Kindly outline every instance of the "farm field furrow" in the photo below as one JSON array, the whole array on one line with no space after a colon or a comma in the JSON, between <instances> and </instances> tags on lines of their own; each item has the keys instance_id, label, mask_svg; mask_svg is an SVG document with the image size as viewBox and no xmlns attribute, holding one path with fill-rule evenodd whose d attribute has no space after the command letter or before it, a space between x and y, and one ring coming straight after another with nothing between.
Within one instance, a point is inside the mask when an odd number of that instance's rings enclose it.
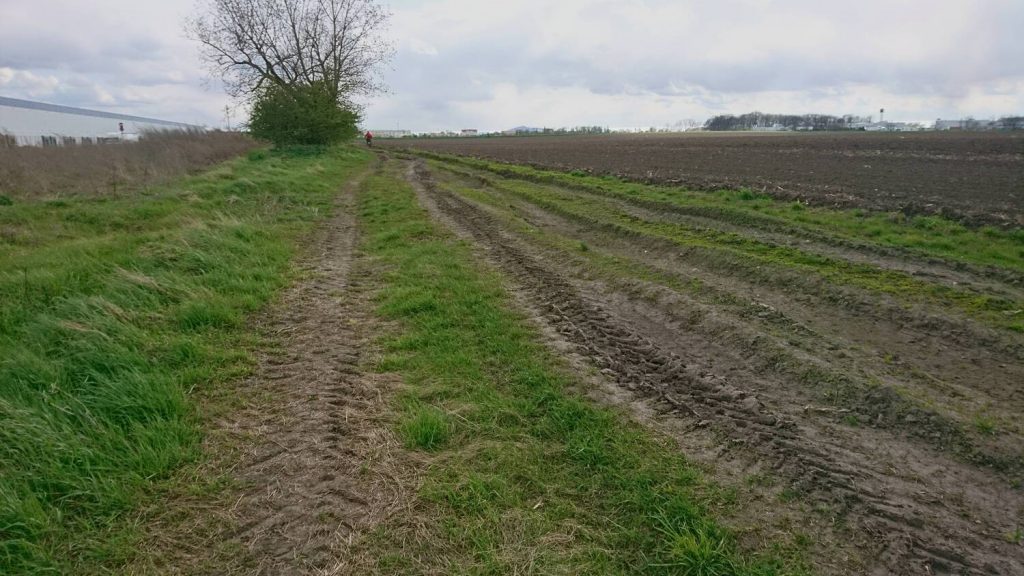
<instances>
[{"instance_id":1,"label":"farm field furrow","mask_svg":"<svg viewBox=\"0 0 1024 576\"><path fill-rule=\"evenodd\" d=\"M767 266L741 267L713 252L703 255L688 236L680 240L651 205L590 195L578 188L528 182L434 157L431 161L412 160L409 176L434 214L481 248L481 254L508 275L522 302L553 337L598 373L610 390L605 400L622 405L675 432L685 454L706 464L714 477L745 477L750 511L739 523L753 534L775 520L765 509L793 507L811 525L821 525L817 570L827 573L850 573L851 564L835 565L825 559L849 543L860 572L914 573L926 566L935 573L1014 573L1024 569L1024 555L1014 539L1024 502L1020 489L1022 431L1016 417L1022 407L1021 336L1014 323L986 324L987 311L954 307L943 301L909 303L872 285L846 286L842 277L804 283L784 274L794 263L783 260L776 271L757 272ZM931 272L912 275L913 282L959 290L963 279L976 294L1001 294L1019 304L1019 285L993 267L961 267L956 260L935 252L920 254L918 265ZM878 256L886 247L863 250L848 244L828 257L858 263L868 275L901 268ZM730 245L731 236L710 234L704 248ZM723 222L717 232L745 233L735 222ZM760 481L777 487L757 494L748 487ZM758 243L772 240L755 230L744 236ZM703 218L700 225L715 229L715 219Z\"/></svg>"},{"instance_id":2,"label":"farm field furrow","mask_svg":"<svg viewBox=\"0 0 1024 576\"><path fill-rule=\"evenodd\" d=\"M859 133L803 134L702 134L676 135L625 135L590 137L522 137L403 140L386 142L386 146L456 154L558 170L573 171L707 190L746 188L784 199L800 199L814 204L884 210L903 210L909 214L949 214L971 222L1010 225L1024 225L1024 138L1016 134L964 133L877 134Z\"/></svg>"}]
</instances>

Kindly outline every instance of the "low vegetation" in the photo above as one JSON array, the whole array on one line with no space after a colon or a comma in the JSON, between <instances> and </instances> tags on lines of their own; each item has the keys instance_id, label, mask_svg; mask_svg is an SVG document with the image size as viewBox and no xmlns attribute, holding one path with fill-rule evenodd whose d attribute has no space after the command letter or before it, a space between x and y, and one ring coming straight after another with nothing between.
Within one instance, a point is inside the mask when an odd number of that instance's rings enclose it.
<instances>
[{"instance_id":1,"label":"low vegetation","mask_svg":"<svg viewBox=\"0 0 1024 576\"><path fill-rule=\"evenodd\" d=\"M338 105L337 98L323 82L315 82L311 84L286 87L272 85L261 91L255 100L249 123L250 132L256 137L272 142L276 145L332 145L355 137L358 133L359 114L349 106Z\"/></svg>"},{"instance_id":2,"label":"low vegetation","mask_svg":"<svg viewBox=\"0 0 1024 576\"><path fill-rule=\"evenodd\" d=\"M982 266L998 266L1024 273L1024 229L1004 229L989 227L967 227L957 222L937 216L908 216L901 212L882 213L856 209L842 210L811 206L798 202L782 202L768 195L745 190L694 191L681 188L633 183L610 177L594 176L580 171L569 173L537 169L532 167L425 152L417 152L425 156L492 172L501 176L589 191L614 197L653 203L652 207L683 210L687 214L717 218L736 224L764 230L777 230L797 236L819 237L830 236L897 249L904 249L916 254L945 258Z\"/></svg>"},{"instance_id":3,"label":"low vegetation","mask_svg":"<svg viewBox=\"0 0 1024 576\"><path fill-rule=\"evenodd\" d=\"M923 281L907 273L831 257L735 232L675 221L665 217L652 221L634 214L615 201L630 200L670 216L674 212L700 218L711 217L757 229L826 241L833 244L904 251L909 255L946 259L981 266L994 266L1024 273L1024 234L1021 230L971 229L936 216L924 216L908 219L901 214L868 216L859 211L818 208L784 202L746 191L699 192L624 182L615 179L540 170L471 159L442 157L448 162L493 172L512 180L490 183L568 218L637 236L671 241L692 250L704 251L731 266L748 268L753 276L764 265L804 271L838 286L848 285L887 294L910 304L924 302L954 308L994 326L1024 332L1024 321L1016 311L1024 307L1024 302Z\"/></svg>"},{"instance_id":4,"label":"low vegetation","mask_svg":"<svg viewBox=\"0 0 1024 576\"><path fill-rule=\"evenodd\" d=\"M258 142L243 134L230 132L209 132L205 133L167 132L147 135L138 143L70 146L54 148L26 147L0 148L0 202L79 197L96 197L137 193L149 187L161 185L210 167L260 146Z\"/></svg>"},{"instance_id":5,"label":"low vegetation","mask_svg":"<svg viewBox=\"0 0 1024 576\"><path fill-rule=\"evenodd\" d=\"M245 315L262 307L289 278L288 264L299 238L330 210L330 200L344 180L367 162L367 154L349 149L298 149L275 152L257 151L198 176L124 196L82 197L43 201L20 198L0 211L0 422L0 574L79 573L91 566L116 565L130 554L139 532L127 521L152 484L199 455L200 428L192 395L249 369ZM210 136L211 151L202 162L252 145L230 136L233 148L216 145L218 136ZM111 149L129 155L154 150L143 145ZM33 153L65 153L69 150L29 150Z\"/></svg>"},{"instance_id":6,"label":"low vegetation","mask_svg":"<svg viewBox=\"0 0 1024 576\"><path fill-rule=\"evenodd\" d=\"M540 344L534 328L511 306L500 276L477 266L469 247L438 228L417 202L409 186L387 175L369 179L363 192L360 213L366 236L364 251L379 264L380 312L400 327L385 339L386 354L380 368L401 373L409 387L398 401L398 431L409 447L432 455L414 517L399 517L378 528L365 542L383 573L459 571L472 573L563 572L729 575L799 573L799 546L740 551L731 533L713 520L714 512L728 506L729 495L706 483L672 446L611 410L596 407L574 394L565 367Z\"/></svg>"}]
</instances>

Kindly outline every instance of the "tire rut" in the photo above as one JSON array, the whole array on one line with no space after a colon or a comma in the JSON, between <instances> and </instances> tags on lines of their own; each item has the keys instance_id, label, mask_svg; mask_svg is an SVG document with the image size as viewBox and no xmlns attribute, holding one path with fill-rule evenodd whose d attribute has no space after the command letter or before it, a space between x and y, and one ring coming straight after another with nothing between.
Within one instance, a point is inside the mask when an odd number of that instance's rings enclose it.
<instances>
[{"instance_id":1,"label":"tire rut","mask_svg":"<svg viewBox=\"0 0 1024 576\"><path fill-rule=\"evenodd\" d=\"M913 494L925 487L916 478L904 478L899 470L882 470L880 462L866 461L863 451L871 442L892 443L888 435L880 431L864 431L860 446L844 446L850 438L822 428L806 418L780 411L731 379L690 365L668 344L654 340L608 309L606 303L588 298L554 266L531 255L503 231L499 221L464 200L437 188L422 163L410 164L410 179L437 209L487 250L488 258L518 285L553 329L574 345L588 360L619 387L651 400L662 413L681 420L691 427L713 429L731 448L745 452L775 474L788 480L792 491L806 501L819 502L875 537L877 549L868 552L876 559L871 573L916 574L928 569L935 573L986 573L990 567L1008 573L1024 570L1024 559L992 540L993 524L984 524L985 536L975 536L976 526L945 503L929 507L927 497ZM907 449L915 471L938 463L953 470L950 480L977 479L978 472ZM992 489L993 479L982 476L982 483L995 499L1012 491ZM1018 494L1006 500L1020 507ZM1005 507L997 520L1000 527L1005 520Z\"/></svg>"},{"instance_id":2,"label":"tire rut","mask_svg":"<svg viewBox=\"0 0 1024 576\"><path fill-rule=\"evenodd\" d=\"M591 278L584 253L567 255L517 226L516 218L565 242L585 240L588 254L608 255L675 280L676 288L670 280L644 281L619 276L606 280L633 299L609 295L620 311L638 301L655 301L654 324L670 325L674 331L700 332L705 346L719 342L726 352L739 346L745 350L746 365L757 367L756 374L778 374L792 387L815 390L801 399L803 403L839 404L834 417L854 418L872 426L897 429L924 440L939 450L948 450L982 466L995 465L1009 474L1020 470L1019 433L1014 424L1022 399L1017 365L978 343L970 347L952 346L945 335L906 330L892 324L867 321L840 308L828 308L793 299L794 294L767 293L741 281L717 277L680 258L678 248L667 248L659 244L582 227L497 187L476 185L475 189L495 198L493 204L469 201L495 216L550 258L564 258L576 276ZM998 434L977 434L965 423L982 410L1000 419ZM699 279L701 289L695 292L677 289ZM595 282L583 291L602 291L601 282ZM907 399L916 394L926 399L920 402ZM943 381L930 374L937 369ZM979 371L988 377L978 381Z\"/></svg>"},{"instance_id":3,"label":"tire rut","mask_svg":"<svg viewBox=\"0 0 1024 576\"><path fill-rule=\"evenodd\" d=\"M774 221L767 217L739 216L712 209L639 198L626 198L582 185L571 188L574 192L597 197L616 204L625 212L639 218L680 224L698 230L715 230L734 233L766 244L785 246L831 258L878 266L884 269L895 270L958 287L972 286L1019 300L1024 297L1024 274L952 260L946 260L918 253L912 249L880 245ZM447 159L445 169L459 175L477 180L486 185L495 185L494 178L484 171L473 166L457 167L451 163L458 160ZM489 173L544 185L550 184L509 171Z\"/></svg>"},{"instance_id":4,"label":"tire rut","mask_svg":"<svg viewBox=\"0 0 1024 576\"><path fill-rule=\"evenodd\" d=\"M375 331L369 287L363 284L365 275L355 266L354 251L358 235L354 214L354 194L362 177L350 181L338 198L331 219L318 230L299 266L301 280L287 290L258 329L268 335L278 346L261 354L256 373L240 386L239 393L257 400L220 427L246 449L232 474L242 485L241 493L228 517L234 529L221 536L241 546L249 556L243 573L265 575L340 573L347 559L345 551L359 534L382 521L409 500L408 483L396 462L401 448L388 429L386 404L394 379L362 369L373 353L371 341ZM227 573L222 565L214 573Z\"/></svg>"}]
</instances>

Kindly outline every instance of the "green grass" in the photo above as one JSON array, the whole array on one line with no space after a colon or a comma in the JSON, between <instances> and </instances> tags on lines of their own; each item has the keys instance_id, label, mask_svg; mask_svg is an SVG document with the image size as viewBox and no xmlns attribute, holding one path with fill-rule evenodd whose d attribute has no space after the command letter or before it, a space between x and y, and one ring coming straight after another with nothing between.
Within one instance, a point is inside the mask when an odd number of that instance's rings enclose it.
<instances>
[{"instance_id":1,"label":"green grass","mask_svg":"<svg viewBox=\"0 0 1024 576\"><path fill-rule=\"evenodd\" d=\"M1024 317L1009 313L1024 307L1023 302L922 281L906 273L824 256L790 247L763 242L732 232L696 228L674 222L646 220L628 213L610 196L580 194L572 189L525 180L510 179L490 184L539 206L568 218L579 220L624 234L650 237L672 242L691 250L701 250L707 253L708 260L722 266L744 269L753 277L761 276L760 267L769 266L782 271L798 271L804 278L808 273L839 286L847 285L885 294L908 304L925 302L942 307L953 307L968 315L991 325L1024 333ZM559 175L565 178L577 178L569 175Z\"/></svg>"},{"instance_id":2,"label":"green grass","mask_svg":"<svg viewBox=\"0 0 1024 576\"><path fill-rule=\"evenodd\" d=\"M434 450L440 448L447 441L450 434L450 427L445 414L436 408L429 406L417 405L409 410L407 415L401 426L402 436L405 440L406 447L427 450Z\"/></svg>"},{"instance_id":3,"label":"green grass","mask_svg":"<svg viewBox=\"0 0 1024 576\"><path fill-rule=\"evenodd\" d=\"M676 267L671 272L655 268L597 246L592 247L571 236L565 236L551 229L539 229L518 215L528 201L503 188L465 186L461 176L440 172L437 184L450 192L487 206L512 231L548 251L548 259L578 266L587 279L599 278L636 298L658 298L647 291L636 287L637 280L666 287L689 296L702 303L728 310L751 323L762 323L763 329L809 351L820 345L819 336L806 332L801 325L778 313L765 317L763 306L734 293L717 289L690 275L687 266ZM963 457L1000 468L1017 467L1016 459L994 455L977 446L977 435L990 436L995 432L978 427L976 420L946 402L938 405L913 398L894 388L881 392L878 379L851 373L831 364L808 364L789 350L772 343L771 339L760 338L747 343L743 336L731 332L724 334L711 327L714 339L744 340L755 370L764 373L777 373L803 385L824 402L855 409L866 406L876 410L883 408L897 422L910 413L926 413L932 424L943 428L943 449L952 449ZM675 302L675 312L687 317L693 330L703 314ZM914 428L909 432L931 440L933 429ZM860 416L849 414L841 420L849 426L861 425ZM888 354L882 361L890 365L896 360Z\"/></svg>"},{"instance_id":4,"label":"green grass","mask_svg":"<svg viewBox=\"0 0 1024 576\"><path fill-rule=\"evenodd\" d=\"M200 424L191 395L249 370L245 316L263 306L289 278L288 264L300 236L329 211L331 199L343 181L369 161L362 151L343 149L330 151L300 150L272 153L260 151L192 178L129 197L15 203L0 207L0 573L66 574L97 571L126 562L141 532L130 524L132 516L156 481L167 477L182 464L199 458Z\"/></svg>"},{"instance_id":5,"label":"green grass","mask_svg":"<svg viewBox=\"0 0 1024 576\"><path fill-rule=\"evenodd\" d=\"M682 208L688 213L753 227L799 234L808 234L815 238L842 239L870 245L906 250L912 254L945 259L976 265L1002 268L1024 274L1024 228L1000 229L989 227L972 228L939 216L907 216L899 212L875 212L858 209L839 210L774 199L768 195L745 190L729 190L706 192L629 182L614 178L534 169L530 167L413 150L420 155L491 172L508 177L586 190L625 199Z\"/></svg>"},{"instance_id":6,"label":"green grass","mask_svg":"<svg viewBox=\"0 0 1024 576\"><path fill-rule=\"evenodd\" d=\"M658 437L614 411L597 407L572 393L573 376L539 342L534 328L511 305L498 275L475 264L469 246L437 228L415 201L412 191L396 177L385 174L366 180L360 199L360 218L365 236L362 249L378 266L379 313L399 326L382 341L386 351L380 369L400 373L408 387L397 400L397 432L407 445L428 452L430 464L423 480L416 518L397 517L379 527L364 542L383 573L439 572L476 574L537 573L619 573L736 575L804 573L801 547L792 540L765 544L763 549L740 549L733 534L712 517L730 506L730 494L706 483L669 440Z\"/></svg>"}]
</instances>

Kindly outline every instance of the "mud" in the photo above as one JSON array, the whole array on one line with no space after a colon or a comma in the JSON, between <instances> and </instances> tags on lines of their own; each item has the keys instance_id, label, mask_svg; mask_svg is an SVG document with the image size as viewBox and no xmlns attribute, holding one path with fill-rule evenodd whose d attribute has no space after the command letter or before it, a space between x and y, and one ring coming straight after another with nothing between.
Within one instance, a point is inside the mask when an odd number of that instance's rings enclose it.
<instances>
[{"instance_id":1,"label":"mud","mask_svg":"<svg viewBox=\"0 0 1024 576\"><path fill-rule=\"evenodd\" d=\"M632 267L641 266L646 273L669 277L675 286L693 286L697 281L700 288L682 294L639 280L617 278L618 288L634 298L661 300L664 316L688 331L701 330L707 338L730 348L741 347L759 370L787 375L792 385L818 388L817 402L843 405L845 418L855 417L874 426L901 429L941 448L954 449L981 463L1001 462L1019 470L1023 439L1016 415L1024 408L1024 393L1018 383L1024 379L1024 365L1020 361L1020 338L1004 337L948 317L950 312L941 309L912 313L862 291L824 299L821 286L787 274L780 277L714 262L669 242L606 231L585 219L572 221L508 192L496 182L464 178L458 170L454 183L463 187L475 183L499 205L510 208L503 217L508 222L531 226L530 233L541 231L578 245L580 241ZM999 434L975 435L949 419L967 421L979 413L1000 419ZM920 397L928 410L902 399L904 395ZM574 255L552 254L548 257L571 260ZM874 264L865 253L859 257Z\"/></svg>"},{"instance_id":2,"label":"mud","mask_svg":"<svg viewBox=\"0 0 1024 576\"><path fill-rule=\"evenodd\" d=\"M233 463L227 474L233 484L230 507L206 504L195 516L196 524L216 517L217 527L200 535L178 533L157 573L290 575L350 573L351 547L358 537L409 504L416 489L416 466L391 432L388 403L399 383L394 376L377 374L369 368L376 356L373 340L382 327L374 316L369 273L359 266L355 252L358 237L354 196L361 178L348 183L335 204L332 218L316 231L298 265L299 280L252 327L273 345L260 352L256 371L233 391L244 400L241 408L213 425L204 452L211 454L239 453L214 464L222 469L228 459Z\"/></svg>"},{"instance_id":3,"label":"mud","mask_svg":"<svg viewBox=\"0 0 1024 576\"><path fill-rule=\"evenodd\" d=\"M612 390L603 395L645 405L665 428L675 430L684 450L695 450L708 466L762 471L783 481L788 502L802 504L808 525L823 529L823 542L842 542L852 549L849 565L835 562L843 547L817 551L816 568L828 574L1024 574L1024 549L1006 537L1018 527L1024 507L1024 498L1005 476L909 433L907 427L845 424L844 408L820 404L821 397L783 371L769 370L767 353L758 352L757 339L779 339L763 322L753 320L745 328L754 341L729 341L739 323L728 309L712 307L663 286L609 282L574 264L574 256L546 250L522 235L491 209L453 193L438 184L422 162L409 175L427 204L457 231L480 245L489 261L504 272L541 321L600 373ZM602 235L579 222L559 222L562 232L592 239ZM813 355L806 350L792 359L812 363ZM545 217L535 206L529 217L535 223Z\"/></svg>"},{"instance_id":4,"label":"mud","mask_svg":"<svg viewBox=\"0 0 1024 576\"><path fill-rule=\"evenodd\" d=\"M970 222L1017 226L1024 225L1024 135L1017 133L932 133L908 134L837 133L827 134L757 134L617 135L593 137L523 137L427 139L382 141L381 145L471 156L550 169L612 175L631 180L684 186L696 189L733 189L745 187L783 198L803 200L818 204L920 213L941 213Z\"/></svg>"}]
</instances>

